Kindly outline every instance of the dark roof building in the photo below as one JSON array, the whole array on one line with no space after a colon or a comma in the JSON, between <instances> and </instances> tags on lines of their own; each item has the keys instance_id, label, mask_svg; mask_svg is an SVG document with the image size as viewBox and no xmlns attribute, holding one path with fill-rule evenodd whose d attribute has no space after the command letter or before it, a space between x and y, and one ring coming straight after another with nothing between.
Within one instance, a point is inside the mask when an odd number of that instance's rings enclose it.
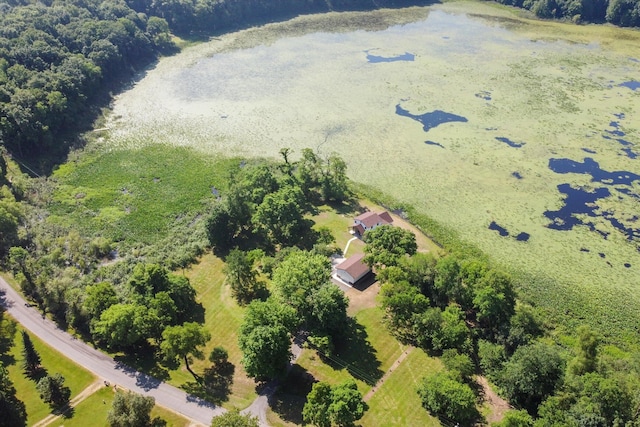
<instances>
[{"instance_id":1,"label":"dark roof building","mask_svg":"<svg viewBox=\"0 0 640 427\"><path fill-rule=\"evenodd\" d=\"M368 265L363 262L364 254L358 254L352 256L336 266L336 275L345 282L352 285L365 276L371 271Z\"/></svg>"}]
</instances>

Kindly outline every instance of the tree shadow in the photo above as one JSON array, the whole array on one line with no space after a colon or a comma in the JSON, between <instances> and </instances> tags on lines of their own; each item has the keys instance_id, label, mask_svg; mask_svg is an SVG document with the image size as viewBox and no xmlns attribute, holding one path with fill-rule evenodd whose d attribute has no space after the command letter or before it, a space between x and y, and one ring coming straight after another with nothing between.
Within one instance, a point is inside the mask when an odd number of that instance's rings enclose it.
<instances>
[{"instance_id":1,"label":"tree shadow","mask_svg":"<svg viewBox=\"0 0 640 427\"><path fill-rule=\"evenodd\" d=\"M231 387L233 383L233 378L235 371L235 365L225 359L216 362L209 368L205 369L203 376L197 378L193 381L187 382L181 386L187 393L200 398L206 401L219 405L229 400L229 396L231 393Z\"/></svg>"},{"instance_id":2,"label":"tree shadow","mask_svg":"<svg viewBox=\"0 0 640 427\"><path fill-rule=\"evenodd\" d=\"M354 215L363 211L364 211L364 207L361 206L357 198L351 198L341 202L329 202L326 204L336 211L336 213L343 215Z\"/></svg>"},{"instance_id":3,"label":"tree shadow","mask_svg":"<svg viewBox=\"0 0 640 427\"><path fill-rule=\"evenodd\" d=\"M269 399L269 405L274 412L284 421L299 425L303 424L302 412L307 396L316 380L306 369L296 364L293 364L287 376L283 381L278 389Z\"/></svg>"},{"instance_id":4,"label":"tree shadow","mask_svg":"<svg viewBox=\"0 0 640 427\"><path fill-rule=\"evenodd\" d=\"M205 309L202 304L198 302L199 303L192 304L190 312L185 321L192 322L196 322L200 324L203 324L205 320Z\"/></svg>"},{"instance_id":5,"label":"tree shadow","mask_svg":"<svg viewBox=\"0 0 640 427\"><path fill-rule=\"evenodd\" d=\"M383 376L384 372L380 369L381 363L376 356L376 351L370 343L365 328L352 318L349 318L347 326L343 335L335 338L335 351L334 355L328 355L325 359L328 364L338 369L346 368L352 376L359 379L372 386Z\"/></svg>"},{"instance_id":6,"label":"tree shadow","mask_svg":"<svg viewBox=\"0 0 640 427\"><path fill-rule=\"evenodd\" d=\"M113 356L116 363L116 367L131 376L136 376L137 371L141 372L159 382L170 379L168 370L158 362L152 353L142 352L135 354L126 354ZM144 378L139 374L137 380L144 386L152 388L152 380Z\"/></svg>"}]
</instances>

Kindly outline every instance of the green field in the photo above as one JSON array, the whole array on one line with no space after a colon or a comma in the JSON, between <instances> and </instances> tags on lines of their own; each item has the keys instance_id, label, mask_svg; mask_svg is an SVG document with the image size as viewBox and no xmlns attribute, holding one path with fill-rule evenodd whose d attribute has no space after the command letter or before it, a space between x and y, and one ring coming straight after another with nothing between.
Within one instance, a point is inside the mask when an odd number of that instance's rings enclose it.
<instances>
[{"instance_id":1,"label":"green field","mask_svg":"<svg viewBox=\"0 0 640 427\"><path fill-rule=\"evenodd\" d=\"M24 375L21 367L22 361L22 339L19 328L16 334L14 344L8 356L13 357L14 362L7 365L10 377L17 391L17 397L25 403L28 418L27 423L31 425L46 417L51 411L50 406L42 401L36 389L36 383ZM34 346L41 358L41 364L47 371L49 375L60 373L65 379L65 385L71 389L71 399L94 381L94 376L59 353L44 343L35 336L30 334Z\"/></svg>"},{"instance_id":2,"label":"green field","mask_svg":"<svg viewBox=\"0 0 640 427\"><path fill-rule=\"evenodd\" d=\"M112 388L103 387L84 400L74 407L72 418L61 418L54 421L50 426L59 427L84 427L89 424L94 427L108 427L107 416L114 398L114 392ZM172 412L160 407L156 406L152 409L151 418L159 417L167 421L167 426L176 427L185 427L190 425L190 421Z\"/></svg>"},{"instance_id":3,"label":"green field","mask_svg":"<svg viewBox=\"0 0 640 427\"><path fill-rule=\"evenodd\" d=\"M625 154L611 132L621 131L633 151L640 142L634 120L640 107L640 92L620 85L640 74L640 34L636 31L593 25L581 26L525 19L514 10L485 3L460 1L423 8L309 16L226 35L213 42L189 47L180 54L163 60L130 90L117 97L105 137L94 144L95 152L118 157L159 143L216 156L277 157L279 149L311 147L322 156L335 151L348 161L350 178L385 192L450 229L520 275L520 293L572 329L576 322L588 321L613 340L624 341L640 319L640 251L604 216L609 215L626 227L635 227L636 198L617 189L637 194L638 181L623 186L591 181L589 174L557 174L548 167L551 158L579 161L591 156L603 170L639 172L637 160ZM577 226L568 232L550 229L543 212L560 209L564 197L556 187L564 182L588 192L606 186L612 195L598 201L597 217L573 216L593 226ZM424 131L424 123L396 114L399 107L413 115L440 111L466 118L466 122L443 123ZM367 53L389 59L406 52L416 55L411 62L367 63ZM59 198L75 204L76 191L92 178L84 176ZM102 207L105 218L124 216L119 203ZM211 179L194 194L199 201L216 181ZM509 231L509 238L487 228L492 221ZM525 243L512 238L523 231L531 236ZM91 214L100 219L101 209L91 208ZM506 138L514 147L495 138ZM58 178L66 185L63 172Z\"/></svg>"}]
</instances>

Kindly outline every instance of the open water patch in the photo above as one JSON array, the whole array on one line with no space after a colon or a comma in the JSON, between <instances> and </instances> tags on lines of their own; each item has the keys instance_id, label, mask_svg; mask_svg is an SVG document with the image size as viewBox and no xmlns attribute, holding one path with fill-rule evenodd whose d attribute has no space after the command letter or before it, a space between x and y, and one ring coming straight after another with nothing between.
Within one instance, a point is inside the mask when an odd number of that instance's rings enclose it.
<instances>
[{"instance_id":1,"label":"open water patch","mask_svg":"<svg viewBox=\"0 0 640 427\"><path fill-rule=\"evenodd\" d=\"M509 236L509 233L507 229L499 225L494 221L493 221L489 224L488 229L493 230L498 232L500 236L505 237Z\"/></svg>"},{"instance_id":2,"label":"open water patch","mask_svg":"<svg viewBox=\"0 0 640 427\"><path fill-rule=\"evenodd\" d=\"M430 145L439 147L444 149L445 147L441 144L440 143L429 140L426 140L425 143L426 145Z\"/></svg>"},{"instance_id":3,"label":"open water patch","mask_svg":"<svg viewBox=\"0 0 640 427\"><path fill-rule=\"evenodd\" d=\"M370 54L371 50L365 50L366 58L369 63L380 63L403 62L411 62L415 60L415 54L408 52L399 55L388 57Z\"/></svg>"},{"instance_id":4,"label":"open water patch","mask_svg":"<svg viewBox=\"0 0 640 427\"><path fill-rule=\"evenodd\" d=\"M640 180L640 175L627 171L607 171L602 169L597 162L590 158L585 158L583 163L568 159L550 159L549 168L556 173L561 174L575 173L591 175L591 182L598 182L609 187L598 187L592 191L579 187L574 187L567 183L558 185L558 191L565 195L564 204L559 210L548 210L543 213L552 222L546 226L552 229L564 231L570 230L579 225L586 226L592 231L596 232L606 239L610 233L597 229L596 222L581 218L600 218L608 223L618 231L625 235L628 240L633 241L640 239L640 226L636 226L637 216L623 219L618 217L612 212L601 209L597 202L612 195L609 186L618 192L618 198L622 198L621 194L640 200L640 196L633 187L633 183Z\"/></svg>"},{"instance_id":5,"label":"open water patch","mask_svg":"<svg viewBox=\"0 0 640 427\"><path fill-rule=\"evenodd\" d=\"M519 180L523 179L523 176L517 171L513 171L515 172L512 172L511 176Z\"/></svg>"},{"instance_id":6,"label":"open water patch","mask_svg":"<svg viewBox=\"0 0 640 427\"><path fill-rule=\"evenodd\" d=\"M613 115L618 119L610 122L609 125L610 129L605 130L602 136L605 139L614 141L618 143L622 146L621 150L624 155L631 159L637 159L640 154L635 151L635 144L624 138L626 134L621 128L620 122L625 119L625 113L617 113Z\"/></svg>"},{"instance_id":7,"label":"open water patch","mask_svg":"<svg viewBox=\"0 0 640 427\"><path fill-rule=\"evenodd\" d=\"M618 86L628 88L634 91L635 91L638 89L640 89L640 83L639 81L631 80L632 81L627 81L619 84Z\"/></svg>"},{"instance_id":8,"label":"open water patch","mask_svg":"<svg viewBox=\"0 0 640 427\"><path fill-rule=\"evenodd\" d=\"M549 168L554 172L560 174L576 173L577 174L587 174L591 176L593 182L599 182L608 185L620 185L631 186L634 181L640 181L640 175L634 173L629 171L607 171L600 168L599 163L588 157L582 162L564 158L558 159L553 158L549 160Z\"/></svg>"},{"instance_id":9,"label":"open water patch","mask_svg":"<svg viewBox=\"0 0 640 427\"><path fill-rule=\"evenodd\" d=\"M583 147L582 149L583 151L588 153L591 154L596 154L597 152L595 150Z\"/></svg>"},{"instance_id":10,"label":"open water patch","mask_svg":"<svg viewBox=\"0 0 640 427\"><path fill-rule=\"evenodd\" d=\"M527 143L523 142L517 142L513 141L508 138L504 137L495 137L495 139L499 141L504 143L513 148L520 148L522 147Z\"/></svg>"},{"instance_id":11,"label":"open water patch","mask_svg":"<svg viewBox=\"0 0 640 427\"><path fill-rule=\"evenodd\" d=\"M423 130L427 132L431 129L445 123L454 122L468 122L468 118L440 110L436 110L419 115L410 113L409 111L405 109L398 103L396 106L396 114L401 116L410 118L417 121L423 125Z\"/></svg>"},{"instance_id":12,"label":"open water patch","mask_svg":"<svg viewBox=\"0 0 640 427\"><path fill-rule=\"evenodd\" d=\"M498 224L494 220L489 224L488 229L493 230L498 232L501 237L506 237L510 236L510 232L504 227ZM530 234L525 232L521 232L514 236L515 240L522 242L526 242L530 239Z\"/></svg>"}]
</instances>

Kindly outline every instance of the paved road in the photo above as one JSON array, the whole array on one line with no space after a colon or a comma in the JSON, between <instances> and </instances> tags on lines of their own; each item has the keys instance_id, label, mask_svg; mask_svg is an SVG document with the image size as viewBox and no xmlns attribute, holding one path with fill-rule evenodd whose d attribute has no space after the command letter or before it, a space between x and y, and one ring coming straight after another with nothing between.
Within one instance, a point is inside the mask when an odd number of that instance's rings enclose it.
<instances>
[{"instance_id":1,"label":"paved road","mask_svg":"<svg viewBox=\"0 0 640 427\"><path fill-rule=\"evenodd\" d=\"M15 318L22 326L54 348L81 366L113 385L125 388L140 394L154 397L157 404L176 412L198 423L209 426L213 417L222 414L225 410L212 404L190 395L181 390L115 361L111 358L61 330L51 321L43 318L37 310L26 305L26 301L0 277L0 297L0 301L6 308L9 314Z\"/></svg>"}]
</instances>

